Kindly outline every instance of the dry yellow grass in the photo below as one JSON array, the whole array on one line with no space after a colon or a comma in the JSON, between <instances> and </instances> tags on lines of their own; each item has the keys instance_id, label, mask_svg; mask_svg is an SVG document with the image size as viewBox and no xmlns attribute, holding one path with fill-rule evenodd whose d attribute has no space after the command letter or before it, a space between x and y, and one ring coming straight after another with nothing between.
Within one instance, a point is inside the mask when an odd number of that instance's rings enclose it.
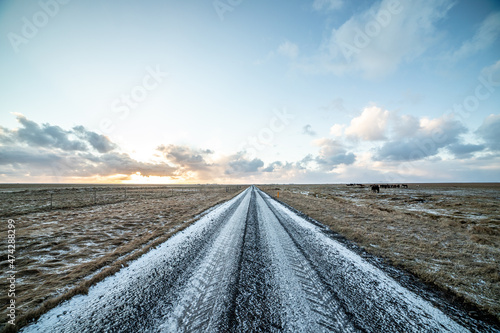
<instances>
[{"instance_id":1,"label":"dry yellow grass","mask_svg":"<svg viewBox=\"0 0 500 333\"><path fill-rule=\"evenodd\" d=\"M67 209L54 210L38 213L31 213L12 217L16 222L16 303L17 307L16 320L16 327L6 326L10 331L14 331L52 308L62 301L68 299L76 294L86 293L89 287L117 271L129 261L138 257L167 239L175 233L190 225L194 217L209 208L234 196L236 191L226 192L224 186L207 191L199 192L194 191L179 193L174 196L131 200L110 204ZM1 290L7 290L6 272L8 263L4 254L2 263ZM1 325L5 324L7 320L6 311L4 305L1 313ZM0 300L3 305L8 304L9 300L6 293L1 293ZM6 222L0 229L1 233L6 235ZM7 253L5 241L1 248L2 254Z\"/></svg>"},{"instance_id":2,"label":"dry yellow grass","mask_svg":"<svg viewBox=\"0 0 500 333\"><path fill-rule=\"evenodd\" d=\"M500 188L498 184L473 190L474 185L468 185L468 195L460 192L463 185L457 185L458 189L451 189L449 184L427 185L423 184L418 187L410 186L410 191L398 190L382 190L381 194L371 193L368 188L348 188L344 185L261 186L263 190L275 197L280 189L279 199L315 219L327 225L334 231L353 241L375 255L385 258L394 265L399 266L419 277L424 281L454 294L500 319L500 216L497 199L500 195Z\"/></svg>"}]
</instances>

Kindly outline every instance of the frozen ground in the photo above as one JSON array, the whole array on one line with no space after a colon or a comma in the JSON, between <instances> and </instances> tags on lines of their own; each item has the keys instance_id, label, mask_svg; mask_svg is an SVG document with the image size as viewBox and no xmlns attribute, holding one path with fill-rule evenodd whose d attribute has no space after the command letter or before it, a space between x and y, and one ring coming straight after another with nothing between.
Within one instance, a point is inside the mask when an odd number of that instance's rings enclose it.
<instances>
[{"instance_id":1,"label":"frozen ground","mask_svg":"<svg viewBox=\"0 0 500 333\"><path fill-rule=\"evenodd\" d=\"M192 225L110 277L91 288L88 295L75 297L48 312L36 322L24 328L22 332L191 332L197 331L216 332L365 332L467 332L471 327L464 327L418 295L404 288L386 274L330 237L324 226L310 223L256 188L251 187L233 199L217 207ZM482 325L481 330L494 330Z\"/></svg>"},{"instance_id":2,"label":"frozen ground","mask_svg":"<svg viewBox=\"0 0 500 333\"><path fill-rule=\"evenodd\" d=\"M235 195L236 185L231 188L224 186L200 186L196 188L182 187L143 187L103 186L97 193L97 204L89 202L81 207L77 198L93 187L53 187L55 208L51 210L40 211L38 206L30 203L29 197L40 197L45 190L40 184L26 188L9 188L21 191L21 194L9 195L2 199L15 201L10 207L6 202L1 203L16 214L8 214L0 207L5 223L9 217L16 221L16 246L15 250L16 286L16 322L22 325L26 319L36 316L48 306L53 307L54 302L61 298L65 299L75 293L85 293L89 286L111 274L127 262L147 251L149 247L156 246L176 232L200 218L199 214L218 203L227 201ZM8 290L7 272L9 263L5 255L0 262L0 290ZM0 309L0 333L7 322L7 310L5 306ZM0 304L7 304L9 300L7 293L0 293ZM0 242L0 252L7 255L7 242ZM0 233L7 235L7 222L0 226ZM109 200L104 201L105 194L114 196ZM61 198L67 198L67 205L62 203ZM126 189L127 198L122 197Z\"/></svg>"}]
</instances>

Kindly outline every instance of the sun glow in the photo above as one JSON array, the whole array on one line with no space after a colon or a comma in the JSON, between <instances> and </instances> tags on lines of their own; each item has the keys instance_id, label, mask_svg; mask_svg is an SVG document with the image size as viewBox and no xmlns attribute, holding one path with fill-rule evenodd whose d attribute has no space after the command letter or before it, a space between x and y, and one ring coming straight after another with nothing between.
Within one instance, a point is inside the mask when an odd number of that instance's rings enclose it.
<instances>
[{"instance_id":1,"label":"sun glow","mask_svg":"<svg viewBox=\"0 0 500 333\"><path fill-rule=\"evenodd\" d=\"M127 177L127 179L122 181L123 184L184 184L189 183L185 179L181 177L159 176L145 176L138 172Z\"/></svg>"}]
</instances>

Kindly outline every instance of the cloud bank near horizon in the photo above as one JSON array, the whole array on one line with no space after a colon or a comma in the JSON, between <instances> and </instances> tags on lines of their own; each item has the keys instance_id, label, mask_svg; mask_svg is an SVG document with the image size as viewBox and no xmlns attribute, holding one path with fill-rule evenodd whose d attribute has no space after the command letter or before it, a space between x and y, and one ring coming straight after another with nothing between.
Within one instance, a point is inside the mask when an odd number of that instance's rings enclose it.
<instances>
[{"instance_id":1,"label":"cloud bank near horizon","mask_svg":"<svg viewBox=\"0 0 500 333\"><path fill-rule=\"evenodd\" d=\"M347 124L333 124L329 134L317 139L312 138L310 126L304 125L304 140L309 141L313 151L298 161L285 161L277 160L265 162L259 157L249 157L244 150L227 155L217 155L213 149L170 144L161 144L156 147L156 154L148 161L140 161L133 158L107 137L80 126L66 129L50 124L39 124L20 114L16 114L19 127L12 129L0 127L0 178L2 182L103 182L150 181L154 182L231 183L339 182L360 181L371 182L466 181L499 181L500 162L500 115L489 115L477 129L470 130L452 114L433 119L400 114L372 105L365 108Z\"/></svg>"}]
</instances>

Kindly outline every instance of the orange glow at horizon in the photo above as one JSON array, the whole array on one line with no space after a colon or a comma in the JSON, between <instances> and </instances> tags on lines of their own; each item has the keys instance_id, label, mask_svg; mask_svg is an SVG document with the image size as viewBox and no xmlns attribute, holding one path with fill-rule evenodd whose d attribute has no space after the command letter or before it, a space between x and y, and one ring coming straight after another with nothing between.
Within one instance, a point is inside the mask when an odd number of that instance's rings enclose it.
<instances>
[{"instance_id":1,"label":"orange glow at horizon","mask_svg":"<svg viewBox=\"0 0 500 333\"><path fill-rule=\"evenodd\" d=\"M210 179L198 179L196 173L186 173L181 176L144 176L139 172L132 174L118 174L106 176L101 176L97 175L86 177L79 177L75 176L71 177L30 177L30 182L17 181L17 183L50 184L114 184L118 185L122 184L127 185L141 184L148 185L183 185L212 184L240 184L242 183L229 178L222 179L218 178Z\"/></svg>"},{"instance_id":2,"label":"orange glow at horizon","mask_svg":"<svg viewBox=\"0 0 500 333\"><path fill-rule=\"evenodd\" d=\"M172 179L172 177L168 176L144 176L139 172L136 173L131 175L129 175L127 180L123 180L122 183L125 184L184 184L186 183L184 179L180 178L176 179Z\"/></svg>"}]
</instances>

